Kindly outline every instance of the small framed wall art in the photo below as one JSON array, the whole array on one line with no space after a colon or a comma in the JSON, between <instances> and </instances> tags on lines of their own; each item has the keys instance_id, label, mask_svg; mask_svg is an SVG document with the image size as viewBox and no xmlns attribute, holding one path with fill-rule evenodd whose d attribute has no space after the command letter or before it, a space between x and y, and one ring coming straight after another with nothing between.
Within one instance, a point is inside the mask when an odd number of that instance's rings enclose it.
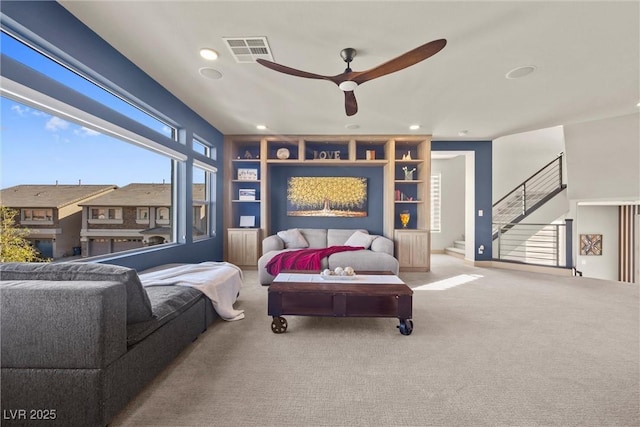
<instances>
[{"instance_id":1,"label":"small framed wall art","mask_svg":"<svg viewBox=\"0 0 640 427\"><path fill-rule=\"evenodd\" d=\"M256 190L254 189L241 189L243 188L239 189L239 200L248 201L252 201L256 200Z\"/></svg>"},{"instance_id":2,"label":"small framed wall art","mask_svg":"<svg viewBox=\"0 0 640 427\"><path fill-rule=\"evenodd\" d=\"M580 234L580 255L602 255L602 234Z\"/></svg>"},{"instance_id":3,"label":"small framed wall art","mask_svg":"<svg viewBox=\"0 0 640 427\"><path fill-rule=\"evenodd\" d=\"M254 181L258 180L258 171L257 169L245 168L238 168L238 180L245 181Z\"/></svg>"},{"instance_id":4,"label":"small framed wall art","mask_svg":"<svg viewBox=\"0 0 640 427\"><path fill-rule=\"evenodd\" d=\"M251 228L255 227L255 216L242 216L240 217L239 226L242 228Z\"/></svg>"}]
</instances>

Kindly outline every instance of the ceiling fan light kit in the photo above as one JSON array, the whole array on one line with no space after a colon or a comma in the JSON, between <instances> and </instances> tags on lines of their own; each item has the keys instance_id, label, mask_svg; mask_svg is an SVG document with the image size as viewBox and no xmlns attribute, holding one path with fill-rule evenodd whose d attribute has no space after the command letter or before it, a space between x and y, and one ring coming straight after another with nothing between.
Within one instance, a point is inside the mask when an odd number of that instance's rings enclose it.
<instances>
[{"instance_id":1,"label":"ceiling fan light kit","mask_svg":"<svg viewBox=\"0 0 640 427\"><path fill-rule=\"evenodd\" d=\"M340 83L339 86L340 89L345 92L349 91L353 91L358 85L355 81L347 80Z\"/></svg>"},{"instance_id":2,"label":"ceiling fan light kit","mask_svg":"<svg viewBox=\"0 0 640 427\"><path fill-rule=\"evenodd\" d=\"M420 46L378 66L365 71L354 71L350 68L350 64L357 53L356 49L352 48L346 48L341 51L340 55L347 64L347 67L343 73L333 76L326 76L303 71L262 59L257 59L256 62L272 70L298 77L321 80L327 80L332 82L337 85L345 94L345 109L347 116L351 116L357 113L358 109L354 91L359 86L366 82L374 79L403 69L416 64L436 54L446 46L446 39L438 39Z\"/></svg>"}]
</instances>

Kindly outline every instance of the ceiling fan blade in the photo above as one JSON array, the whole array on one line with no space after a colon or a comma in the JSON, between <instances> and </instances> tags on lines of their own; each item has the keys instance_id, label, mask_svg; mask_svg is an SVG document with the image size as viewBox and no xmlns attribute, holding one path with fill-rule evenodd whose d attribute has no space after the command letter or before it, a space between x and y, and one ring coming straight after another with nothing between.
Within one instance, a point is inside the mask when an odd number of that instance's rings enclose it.
<instances>
[{"instance_id":1,"label":"ceiling fan blade","mask_svg":"<svg viewBox=\"0 0 640 427\"><path fill-rule=\"evenodd\" d=\"M357 113L358 110L357 103L354 92L352 91L346 91L344 92L345 96L345 106L346 114L347 116L351 116Z\"/></svg>"},{"instance_id":2,"label":"ceiling fan blade","mask_svg":"<svg viewBox=\"0 0 640 427\"><path fill-rule=\"evenodd\" d=\"M295 76L313 79L331 80L330 77L298 70L293 68L281 65L267 60L262 59L258 59L255 61L266 67L279 72Z\"/></svg>"},{"instance_id":3,"label":"ceiling fan blade","mask_svg":"<svg viewBox=\"0 0 640 427\"><path fill-rule=\"evenodd\" d=\"M418 47L395 58L369 70L357 73L357 76L351 79L359 84L406 68L424 60L436 54L446 46L446 39L439 39L430 42Z\"/></svg>"}]
</instances>

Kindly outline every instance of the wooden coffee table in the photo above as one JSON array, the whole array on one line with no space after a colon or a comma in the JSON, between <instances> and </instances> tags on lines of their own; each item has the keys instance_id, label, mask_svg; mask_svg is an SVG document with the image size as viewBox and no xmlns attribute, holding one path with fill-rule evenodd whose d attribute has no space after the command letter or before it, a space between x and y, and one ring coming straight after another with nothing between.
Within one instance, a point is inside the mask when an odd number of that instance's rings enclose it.
<instances>
[{"instance_id":1,"label":"wooden coffee table","mask_svg":"<svg viewBox=\"0 0 640 427\"><path fill-rule=\"evenodd\" d=\"M354 279L325 280L319 274L306 271L281 272L268 288L268 315L273 317L272 328L273 333L284 333L287 329L287 321L282 315L341 317L397 317L400 323L398 327L402 335L410 335L413 329L412 314L412 290L399 278L391 273L371 272L357 272Z\"/></svg>"}]
</instances>

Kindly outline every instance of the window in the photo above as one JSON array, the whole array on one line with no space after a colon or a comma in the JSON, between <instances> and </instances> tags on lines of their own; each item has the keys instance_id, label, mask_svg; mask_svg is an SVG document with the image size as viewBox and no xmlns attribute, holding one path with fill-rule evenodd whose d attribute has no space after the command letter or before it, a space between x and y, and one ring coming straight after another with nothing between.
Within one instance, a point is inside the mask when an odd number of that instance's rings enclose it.
<instances>
[{"instance_id":1,"label":"window","mask_svg":"<svg viewBox=\"0 0 640 427\"><path fill-rule=\"evenodd\" d=\"M22 209L22 223L28 222L53 223L53 209Z\"/></svg>"},{"instance_id":2,"label":"window","mask_svg":"<svg viewBox=\"0 0 640 427\"><path fill-rule=\"evenodd\" d=\"M86 111L66 104L49 95L33 90L27 86L31 78L51 78L65 85L69 91L76 91L133 119L166 136L177 137L175 129L136 108L107 91L14 39L3 32L1 36L3 53L28 66L23 83L6 80L1 87L0 108L3 124L0 130L2 149L0 164L3 175L3 189L26 184L43 184L68 188L68 193L60 194L60 199L76 200L79 204L60 211L60 222L68 215L79 215L83 205L86 212L85 221L63 228L57 245L70 245L64 252L71 253L78 241L88 242L82 256L102 255L134 248L133 242L142 241L146 226L125 225L122 207L109 206L113 201L108 194L94 195L95 188L115 188L114 193L132 183L166 183L171 188L177 162L186 160L187 156L167 147L165 141L161 143L135 133L91 114L92 110L99 111L98 104L88 103ZM169 212L173 209L171 198L166 209L164 224L170 224ZM122 206L136 199L134 194L130 199L117 202ZM131 222L137 222L137 213L131 208ZM166 237L169 243L177 240L171 231ZM32 218L34 213L25 213Z\"/></svg>"},{"instance_id":3,"label":"window","mask_svg":"<svg viewBox=\"0 0 640 427\"><path fill-rule=\"evenodd\" d=\"M215 148L206 142L197 137L192 140L192 149L197 152L201 154L214 160L216 160L217 152Z\"/></svg>"},{"instance_id":4,"label":"window","mask_svg":"<svg viewBox=\"0 0 640 427\"><path fill-rule=\"evenodd\" d=\"M138 207L136 213L136 221L139 223L148 223L149 221L149 208L147 207Z\"/></svg>"},{"instance_id":5,"label":"window","mask_svg":"<svg viewBox=\"0 0 640 427\"><path fill-rule=\"evenodd\" d=\"M216 176L215 169L208 165L201 164L197 161L198 165L193 167L193 187L192 191L193 205L193 222L192 220L193 231L192 235L194 240L206 237L213 235L212 230L212 217L213 207L212 188L215 188L215 182Z\"/></svg>"},{"instance_id":6,"label":"window","mask_svg":"<svg viewBox=\"0 0 640 427\"><path fill-rule=\"evenodd\" d=\"M441 232L441 174L436 174L431 176L431 199L430 197L431 205L431 232Z\"/></svg>"},{"instance_id":7,"label":"window","mask_svg":"<svg viewBox=\"0 0 640 427\"><path fill-rule=\"evenodd\" d=\"M49 77L78 91L98 102L106 106L124 114L128 117L174 140L177 133L174 127L133 105L121 97L117 96L75 70L52 59L3 31L0 35L0 44L2 48L2 53L24 64L45 74Z\"/></svg>"},{"instance_id":8,"label":"window","mask_svg":"<svg viewBox=\"0 0 640 427\"><path fill-rule=\"evenodd\" d=\"M64 215L70 214L83 220L72 221L73 227L64 227L58 245L68 242L73 245L82 244L82 256L105 255L120 251L143 250L147 243L189 243L189 237L177 232L189 227L189 222L198 217L198 235L207 236L213 234L215 173L211 174L216 156L216 148L199 137L192 147L201 154L193 153L207 168L206 178L199 182L205 188L193 218L189 215L192 203L184 195L189 192L181 182L190 163L183 138L177 143L179 136L191 134L189 129L182 133L165 114L175 111L171 102L153 100L152 106L140 105L132 95L121 91L122 85L111 84L96 70L91 70L74 59L56 55L59 47L65 53L65 46L42 45L25 35L26 44L2 29L0 40L3 54L11 58L4 63L1 72L19 77L3 80L0 99L2 154L0 158L4 189L25 184L36 184L85 187L99 186L101 190L74 198L73 208L56 211L56 220L62 221ZM134 185L163 186L164 190L142 191L127 193L121 190ZM25 216L33 219L42 217L40 213L30 212ZM106 106L119 114L104 114ZM131 126L129 118L144 126ZM217 132L210 126L204 130L210 129L217 139Z\"/></svg>"},{"instance_id":9,"label":"window","mask_svg":"<svg viewBox=\"0 0 640 427\"><path fill-rule=\"evenodd\" d=\"M209 155L209 147L197 139L193 139L192 149L195 151L208 157Z\"/></svg>"},{"instance_id":10,"label":"window","mask_svg":"<svg viewBox=\"0 0 640 427\"><path fill-rule=\"evenodd\" d=\"M114 221L121 222L122 218L122 208L90 208L90 221L101 220L109 221L110 222Z\"/></svg>"},{"instance_id":11,"label":"window","mask_svg":"<svg viewBox=\"0 0 640 427\"><path fill-rule=\"evenodd\" d=\"M160 207L156 209L156 222L159 224L169 224L170 222L170 209L165 207Z\"/></svg>"}]
</instances>

